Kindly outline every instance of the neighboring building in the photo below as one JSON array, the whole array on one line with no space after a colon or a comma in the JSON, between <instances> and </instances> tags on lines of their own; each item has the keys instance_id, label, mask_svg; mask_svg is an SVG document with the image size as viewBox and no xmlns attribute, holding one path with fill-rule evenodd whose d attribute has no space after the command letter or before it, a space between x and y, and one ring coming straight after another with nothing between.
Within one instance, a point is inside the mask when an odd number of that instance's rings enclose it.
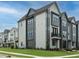
<instances>
[{"instance_id":1,"label":"neighboring building","mask_svg":"<svg viewBox=\"0 0 79 59\"><path fill-rule=\"evenodd\" d=\"M18 29L14 27L10 30L8 37L9 44L10 46L14 46L15 49L17 45L18 47Z\"/></svg>"},{"instance_id":2,"label":"neighboring building","mask_svg":"<svg viewBox=\"0 0 79 59\"><path fill-rule=\"evenodd\" d=\"M71 48L76 48L76 24L75 17L69 17L70 23L69 21L69 26L70 26L68 30L70 30L69 33L70 31L70 36L71 44L69 44L67 43L70 49ZM70 45L72 46L69 46Z\"/></svg>"},{"instance_id":3,"label":"neighboring building","mask_svg":"<svg viewBox=\"0 0 79 59\"><path fill-rule=\"evenodd\" d=\"M0 47L3 47L3 40L4 36L3 38L3 32L0 32Z\"/></svg>"},{"instance_id":4,"label":"neighboring building","mask_svg":"<svg viewBox=\"0 0 79 59\"><path fill-rule=\"evenodd\" d=\"M76 22L74 17L70 17L68 18L66 13L65 12L61 13L56 2L53 2L53 3L46 5L46 6L36 10L31 8L29 10L27 14L18 21L18 34L19 44L19 48L32 48L47 49L60 49L64 48L65 49L71 49L76 48L76 45L78 45L77 42L78 39L75 37L79 37L77 35L77 33L79 34L77 31L76 33L76 29L78 32L78 28L77 30L78 25L76 28Z\"/></svg>"},{"instance_id":5,"label":"neighboring building","mask_svg":"<svg viewBox=\"0 0 79 59\"><path fill-rule=\"evenodd\" d=\"M79 21L76 21L76 25L77 23L76 28L76 34L77 32L76 39L77 39L76 42L76 46L79 50Z\"/></svg>"},{"instance_id":6,"label":"neighboring building","mask_svg":"<svg viewBox=\"0 0 79 59\"><path fill-rule=\"evenodd\" d=\"M66 49L67 48L68 36L68 18L66 12L63 12L61 15L61 34L62 40L61 44L62 48Z\"/></svg>"},{"instance_id":7,"label":"neighboring building","mask_svg":"<svg viewBox=\"0 0 79 59\"><path fill-rule=\"evenodd\" d=\"M5 29L3 33L4 34L3 37L4 37L3 41L3 45L4 47L8 47L8 35L10 31L11 30Z\"/></svg>"},{"instance_id":8,"label":"neighboring building","mask_svg":"<svg viewBox=\"0 0 79 59\"><path fill-rule=\"evenodd\" d=\"M3 47L1 46L5 47L9 47L14 46L15 48L18 47L18 29L14 27L10 30L6 29L5 28L4 32L1 32L0 35L0 47Z\"/></svg>"}]
</instances>

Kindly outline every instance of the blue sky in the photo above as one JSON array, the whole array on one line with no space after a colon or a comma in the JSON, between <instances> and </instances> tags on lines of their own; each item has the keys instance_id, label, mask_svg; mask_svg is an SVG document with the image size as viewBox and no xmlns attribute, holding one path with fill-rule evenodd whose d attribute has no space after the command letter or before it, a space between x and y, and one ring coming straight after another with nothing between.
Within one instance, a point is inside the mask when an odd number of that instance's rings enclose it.
<instances>
[{"instance_id":1,"label":"blue sky","mask_svg":"<svg viewBox=\"0 0 79 59\"><path fill-rule=\"evenodd\" d=\"M41 7L50 3L52 2L48 1L44 1L36 2L30 1L32 2L28 1L22 1L24 2L20 1L12 2L13 1L9 2L11 1L6 1L4 2L0 1L0 31L4 31L2 30L6 29L10 28L9 29L13 27L17 26L17 22L22 16L26 14L29 8L32 8L37 9ZM65 2L63 1L61 2L57 2L60 9L60 11L63 11L61 12L66 11L69 17L70 16L75 16L76 18L77 21L79 18L78 14L79 16L79 2L78 1L72 2L74 1L68 2L70 1Z\"/></svg>"}]
</instances>

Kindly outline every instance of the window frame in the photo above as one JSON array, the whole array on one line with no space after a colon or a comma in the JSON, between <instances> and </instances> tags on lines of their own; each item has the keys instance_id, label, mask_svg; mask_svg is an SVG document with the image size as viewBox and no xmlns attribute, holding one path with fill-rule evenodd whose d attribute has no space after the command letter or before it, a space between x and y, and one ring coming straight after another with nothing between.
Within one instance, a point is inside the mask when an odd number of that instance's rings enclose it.
<instances>
[{"instance_id":1,"label":"window frame","mask_svg":"<svg viewBox=\"0 0 79 59\"><path fill-rule=\"evenodd\" d=\"M56 27L52 27L52 30L51 37L56 36L58 36L58 28Z\"/></svg>"},{"instance_id":2,"label":"window frame","mask_svg":"<svg viewBox=\"0 0 79 59\"><path fill-rule=\"evenodd\" d=\"M53 24L52 25L53 19L53 15L57 16L59 19L59 25L60 23L60 16L57 14L51 11L51 25L57 26Z\"/></svg>"},{"instance_id":3,"label":"window frame","mask_svg":"<svg viewBox=\"0 0 79 59\"><path fill-rule=\"evenodd\" d=\"M52 38L52 46L56 46L57 40L53 40Z\"/></svg>"}]
</instances>

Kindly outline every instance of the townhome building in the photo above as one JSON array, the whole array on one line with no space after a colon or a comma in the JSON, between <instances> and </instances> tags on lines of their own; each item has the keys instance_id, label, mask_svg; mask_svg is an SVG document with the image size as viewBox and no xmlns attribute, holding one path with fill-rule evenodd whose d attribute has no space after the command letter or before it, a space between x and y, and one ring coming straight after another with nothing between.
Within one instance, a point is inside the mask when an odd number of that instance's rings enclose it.
<instances>
[{"instance_id":1,"label":"townhome building","mask_svg":"<svg viewBox=\"0 0 79 59\"><path fill-rule=\"evenodd\" d=\"M77 40L78 35L76 34L79 34L77 31L78 31L78 24L76 22L75 17L68 17L66 13L66 12L61 13L56 2L53 2L43 7L36 10L37 9L30 8L27 14L21 18L18 22L18 38L19 42L18 45L19 43L19 48L34 48L38 49L36 48L43 49L63 49L61 48L66 49L72 49L76 48L78 44L77 43L78 38Z\"/></svg>"},{"instance_id":2,"label":"townhome building","mask_svg":"<svg viewBox=\"0 0 79 59\"><path fill-rule=\"evenodd\" d=\"M10 31L8 35L8 39L9 43L8 42L9 47L13 46L14 48L18 47L18 29L14 27L10 30Z\"/></svg>"},{"instance_id":3,"label":"townhome building","mask_svg":"<svg viewBox=\"0 0 79 59\"><path fill-rule=\"evenodd\" d=\"M61 44L62 48L66 49L68 45L67 46L68 38L68 17L66 13L67 12L63 12L62 14L61 12L61 28L60 26L61 30L60 28L61 32L61 36L62 38L61 41L62 39ZM69 45L70 45L70 44L69 43Z\"/></svg>"},{"instance_id":4,"label":"townhome building","mask_svg":"<svg viewBox=\"0 0 79 59\"><path fill-rule=\"evenodd\" d=\"M69 29L67 30L71 30L69 32L71 33L69 34L70 36L71 43L69 47L72 48L76 48L76 24L75 17L69 17ZM68 43L68 45L69 45L69 44Z\"/></svg>"},{"instance_id":5,"label":"townhome building","mask_svg":"<svg viewBox=\"0 0 79 59\"><path fill-rule=\"evenodd\" d=\"M8 35L10 31L11 30L5 29L3 33L4 34L3 37L4 37L3 40L3 47L8 47Z\"/></svg>"},{"instance_id":6,"label":"townhome building","mask_svg":"<svg viewBox=\"0 0 79 59\"><path fill-rule=\"evenodd\" d=\"M54 48L52 49L56 48L60 48L60 42L61 38L60 33L60 11L56 2L54 2L46 6L39 9L35 10L31 8L27 14L28 15L26 15L23 17L18 21L19 35L19 47L22 48L36 48L49 49L50 47L50 49Z\"/></svg>"}]
</instances>

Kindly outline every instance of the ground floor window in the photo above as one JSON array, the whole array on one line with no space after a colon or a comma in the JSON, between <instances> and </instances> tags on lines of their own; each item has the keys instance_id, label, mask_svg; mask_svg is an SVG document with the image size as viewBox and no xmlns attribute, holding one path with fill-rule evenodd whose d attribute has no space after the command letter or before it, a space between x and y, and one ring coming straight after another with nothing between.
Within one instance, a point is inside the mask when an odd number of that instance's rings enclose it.
<instances>
[{"instance_id":1,"label":"ground floor window","mask_svg":"<svg viewBox=\"0 0 79 59\"><path fill-rule=\"evenodd\" d=\"M23 46L23 42L21 42L21 46Z\"/></svg>"},{"instance_id":2,"label":"ground floor window","mask_svg":"<svg viewBox=\"0 0 79 59\"><path fill-rule=\"evenodd\" d=\"M66 48L66 42L67 41L63 40L63 48Z\"/></svg>"},{"instance_id":3,"label":"ground floor window","mask_svg":"<svg viewBox=\"0 0 79 59\"><path fill-rule=\"evenodd\" d=\"M56 46L57 40L52 40L52 45L55 46Z\"/></svg>"}]
</instances>

